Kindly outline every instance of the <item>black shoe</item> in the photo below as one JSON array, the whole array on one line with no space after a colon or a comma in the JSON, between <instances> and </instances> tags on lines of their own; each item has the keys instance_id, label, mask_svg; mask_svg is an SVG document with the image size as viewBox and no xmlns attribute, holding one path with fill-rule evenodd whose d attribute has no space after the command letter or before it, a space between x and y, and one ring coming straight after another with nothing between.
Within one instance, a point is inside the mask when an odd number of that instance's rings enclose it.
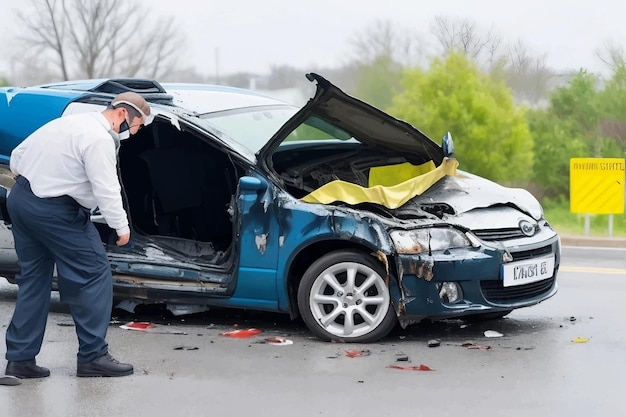
<instances>
[{"instance_id":1,"label":"black shoe","mask_svg":"<svg viewBox=\"0 0 626 417\"><path fill-rule=\"evenodd\" d=\"M20 361L15 362L9 361L7 364L5 372L6 375L14 376L20 378L39 378L48 377L50 373L49 369L36 365L36 361L34 360Z\"/></svg>"},{"instance_id":2,"label":"black shoe","mask_svg":"<svg viewBox=\"0 0 626 417\"><path fill-rule=\"evenodd\" d=\"M133 366L129 364L123 364L116 360L108 353L90 362L77 364L77 377L114 377L125 376L133 374Z\"/></svg>"}]
</instances>

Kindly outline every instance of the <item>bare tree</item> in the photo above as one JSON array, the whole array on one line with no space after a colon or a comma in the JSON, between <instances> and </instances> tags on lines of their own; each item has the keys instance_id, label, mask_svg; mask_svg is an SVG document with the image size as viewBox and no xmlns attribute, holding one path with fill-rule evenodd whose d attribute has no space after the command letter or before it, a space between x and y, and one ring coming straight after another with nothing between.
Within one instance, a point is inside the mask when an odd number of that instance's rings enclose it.
<instances>
[{"instance_id":1,"label":"bare tree","mask_svg":"<svg viewBox=\"0 0 626 417\"><path fill-rule=\"evenodd\" d=\"M468 19L454 19L443 16L436 16L433 23L430 26L430 30L437 40L445 52L460 52L478 63L486 63L489 67L496 61L500 52L502 40L499 34L495 33L493 27L485 32L481 31L474 22Z\"/></svg>"},{"instance_id":2,"label":"bare tree","mask_svg":"<svg viewBox=\"0 0 626 417\"><path fill-rule=\"evenodd\" d=\"M514 95L518 100L535 106L547 104L548 93L565 80L563 76L559 76L555 71L546 64L547 54L538 55L533 54L521 40L507 46L499 62L499 68L493 67L491 69L492 74L499 72L502 76L508 85L513 91Z\"/></svg>"},{"instance_id":3,"label":"bare tree","mask_svg":"<svg viewBox=\"0 0 626 417\"><path fill-rule=\"evenodd\" d=\"M621 45L616 44L612 41L605 41L602 47L596 49L595 52L596 56L613 72L617 69L626 67L626 61L624 49Z\"/></svg>"},{"instance_id":4,"label":"bare tree","mask_svg":"<svg viewBox=\"0 0 626 417\"><path fill-rule=\"evenodd\" d=\"M149 12L139 6L135 0L29 0L30 10L16 15L25 34L19 38L22 48L27 54L27 65L35 65L41 61L52 62L62 78L66 80L73 78L94 78L114 76L134 77L139 76L154 78L166 76L175 70L182 52L181 45L185 44L180 31L176 30L173 18L153 20Z\"/></svg>"},{"instance_id":5,"label":"bare tree","mask_svg":"<svg viewBox=\"0 0 626 417\"><path fill-rule=\"evenodd\" d=\"M379 20L374 22L361 31L356 33L349 41L352 47L352 52L351 57L354 62L368 65L373 63L383 57L387 57L403 66L412 66L417 64L423 57L423 53L424 49L422 41L418 35L407 30L399 28L390 21Z\"/></svg>"},{"instance_id":6,"label":"bare tree","mask_svg":"<svg viewBox=\"0 0 626 417\"><path fill-rule=\"evenodd\" d=\"M65 46L63 40L65 37L65 19L63 19L62 6L59 1L51 0L43 1L31 1L32 10L26 13L18 12L17 15L18 20L24 28L24 34L18 37L18 41L26 48L25 61L28 62L27 67L31 67L38 56L45 59L50 51L57 57L52 60L53 65L59 69L64 80L67 80L69 76L67 66L67 59L65 53Z\"/></svg>"},{"instance_id":7,"label":"bare tree","mask_svg":"<svg viewBox=\"0 0 626 417\"><path fill-rule=\"evenodd\" d=\"M452 19L442 16L437 16L430 28L444 52L459 52L463 54L492 75L505 81L517 100L533 105L539 105L547 99L548 92L554 87L553 83L557 81L553 70L547 67L545 55L537 56L531 53L526 45L520 40L512 44L504 43L500 35L496 34L493 27L486 31L479 29L475 23L467 19Z\"/></svg>"}]
</instances>

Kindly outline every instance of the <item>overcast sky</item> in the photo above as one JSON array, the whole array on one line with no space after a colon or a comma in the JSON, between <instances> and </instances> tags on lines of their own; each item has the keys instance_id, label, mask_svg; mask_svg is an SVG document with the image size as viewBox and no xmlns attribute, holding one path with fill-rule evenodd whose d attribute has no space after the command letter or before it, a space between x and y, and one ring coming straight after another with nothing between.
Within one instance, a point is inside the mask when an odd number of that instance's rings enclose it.
<instances>
[{"instance_id":1,"label":"overcast sky","mask_svg":"<svg viewBox=\"0 0 626 417\"><path fill-rule=\"evenodd\" d=\"M173 15L180 30L185 32L189 43L187 55L188 62L204 74L214 74L217 70L221 75L244 71L267 74L271 65L288 65L305 69L312 64L318 67L335 67L343 64L350 49L349 39L377 20L388 20L400 27L429 37L428 27L437 15L453 18L468 18L486 31L492 27L505 41L514 42L520 38L535 55L547 54L547 64L556 69L577 69L583 67L598 72L603 67L593 51L608 40L626 47L626 3L618 0L526 0L519 2L500 0L223 0L137 0L148 9L152 9L154 16ZM0 15L5 23L24 0L0 0ZM0 29L0 55L4 52L10 24L1 24ZM0 61L0 72L4 65Z\"/></svg>"}]
</instances>

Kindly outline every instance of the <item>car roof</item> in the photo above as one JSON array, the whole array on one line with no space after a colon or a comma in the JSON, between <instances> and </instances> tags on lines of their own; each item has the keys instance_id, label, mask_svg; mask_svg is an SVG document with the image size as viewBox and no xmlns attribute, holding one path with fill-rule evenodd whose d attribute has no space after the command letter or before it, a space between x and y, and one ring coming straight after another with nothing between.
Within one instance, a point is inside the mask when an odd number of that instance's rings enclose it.
<instances>
[{"instance_id":1,"label":"car roof","mask_svg":"<svg viewBox=\"0 0 626 417\"><path fill-rule=\"evenodd\" d=\"M147 101L179 107L194 113L203 114L240 108L261 106L287 104L281 101L250 90L234 87L217 85L193 83L161 83L148 79L91 79L89 80L76 80L45 84L33 88L39 88L61 92L74 92L87 94L102 93L108 96L127 91L133 91L144 96Z\"/></svg>"},{"instance_id":2,"label":"car roof","mask_svg":"<svg viewBox=\"0 0 626 417\"><path fill-rule=\"evenodd\" d=\"M214 85L179 83L165 83L161 86L172 96L174 105L199 114L204 114L242 108L251 107L285 105L289 104L277 99L249 90L232 87Z\"/></svg>"}]
</instances>

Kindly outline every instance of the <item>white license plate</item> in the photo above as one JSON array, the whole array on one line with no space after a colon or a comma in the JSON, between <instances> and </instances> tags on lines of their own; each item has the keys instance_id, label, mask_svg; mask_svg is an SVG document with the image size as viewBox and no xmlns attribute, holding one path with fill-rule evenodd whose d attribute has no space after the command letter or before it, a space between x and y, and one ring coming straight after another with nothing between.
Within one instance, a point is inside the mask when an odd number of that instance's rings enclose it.
<instances>
[{"instance_id":1,"label":"white license plate","mask_svg":"<svg viewBox=\"0 0 626 417\"><path fill-rule=\"evenodd\" d=\"M555 261L555 257L552 256L542 258L508 263L501 266L501 277L503 281L503 286L506 287L521 285L538 281L552 277L554 271Z\"/></svg>"}]
</instances>

